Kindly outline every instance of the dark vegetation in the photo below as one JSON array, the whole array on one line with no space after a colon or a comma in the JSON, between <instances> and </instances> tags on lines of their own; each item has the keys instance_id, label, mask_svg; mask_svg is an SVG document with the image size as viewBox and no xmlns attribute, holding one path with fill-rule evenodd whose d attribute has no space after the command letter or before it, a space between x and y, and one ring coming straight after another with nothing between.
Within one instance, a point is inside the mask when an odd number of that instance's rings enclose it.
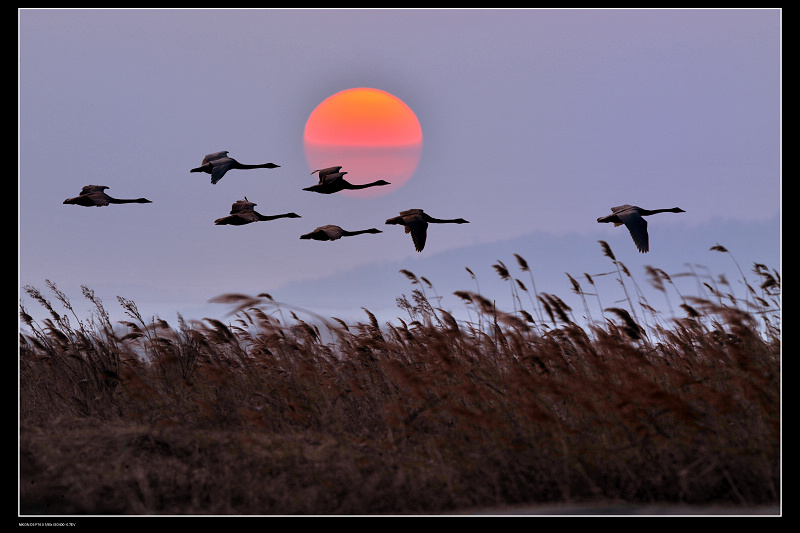
<instances>
[{"instance_id":1,"label":"dark vegetation","mask_svg":"<svg viewBox=\"0 0 800 533\"><path fill-rule=\"evenodd\" d=\"M132 301L117 297L129 320L113 325L103 305L86 286L82 293L97 309L87 319L76 316L67 297L48 281L48 288L65 310L63 315L33 286L24 291L47 310L50 317L36 322L22 306L19 347L20 509L21 514L434 514L504 505L595 501L732 506L773 505L780 500L780 275L763 265L754 264L755 283L742 276L745 298L736 298L726 280L699 280L704 297L682 296L664 271L647 267L648 282L676 305L676 317L664 318L642 298L630 273L603 241L601 245L626 296L625 306L606 308L592 319L588 302L600 302L592 276L585 275L588 291L570 275L573 288L585 304L585 326L579 326L572 311L558 296L538 292L525 259L515 256L523 282L500 261L493 267L511 288L515 309L504 312L478 292L455 292L471 318L459 321L441 307L431 282L404 270L414 290L396 300L405 317L383 325L366 309L364 323L311 320L275 303L269 296L226 295L218 299L237 306L230 321L185 322L179 314L176 327L157 317L146 320Z\"/></svg>"}]
</instances>

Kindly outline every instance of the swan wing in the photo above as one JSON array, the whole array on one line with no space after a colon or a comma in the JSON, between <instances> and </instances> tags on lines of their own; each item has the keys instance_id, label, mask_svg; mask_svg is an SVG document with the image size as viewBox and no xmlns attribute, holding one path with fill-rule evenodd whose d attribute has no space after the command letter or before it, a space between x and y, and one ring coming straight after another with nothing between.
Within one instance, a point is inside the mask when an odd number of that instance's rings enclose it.
<instances>
[{"instance_id":1,"label":"swan wing","mask_svg":"<svg viewBox=\"0 0 800 533\"><path fill-rule=\"evenodd\" d=\"M109 206L109 199L107 195L100 190L100 191L93 192L88 194L82 194L82 196L85 196L91 199L95 206Z\"/></svg>"},{"instance_id":2,"label":"swan wing","mask_svg":"<svg viewBox=\"0 0 800 533\"><path fill-rule=\"evenodd\" d=\"M330 167L322 169L316 170L311 173L313 174L314 172L318 172L320 177L322 177L329 174L336 173L340 171L342 167L340 166L333 166L335 167Z\"/></svg>"},{"instance_id":3,"label":"swan wing","mask_svg":"<svg viewBox=\"0 0 800 533\"><path fill-rule=\"evenodd\" d=\"M428 223L419 215L414 214L410 216L405 216L405 231L411 234L412 240L415 246L416 251L421 252L425 246L427 234Z\"/></svg>"},{"instance_id":4,"label":"swan wing","mask_svg":"<svg viewBox=\"0 0 800 533\"><path fill-rule=\"evenodd\" d=\"M225 174L231 167L235 161L232 158L225 157L212 161L211 183L216 184Z\"/></svg>"},{"instance_id":5,"label":"swan wing","mask_svg":"<svg viewBox=\"0 0 800 533\"><path fill-rule=\"evenodd\" d=\"M330 186L337 182L343 180L343 176L347 173L345 172L336 172L327 174L324 175L320 174L320 183L326 186Z\"/></svg>"},{"instance_id":6,"label":"swan wing","mask_svg":"<svg viewBox=\"0 0 800 533\"><path fill-rule=\"evenodd\" d=\"M625 205L613 207L611 209L612 213L618 214L619 212L630 211L634 211L639 209L638 207L627 204L625 204Z\"/></svg>"},{"instance_id":7,"label":"swan wing","mask_svg":"<svg viewBox=\"0 0 800 533\"><path fill-rule=\"evenodd\" d=\"M221 151L215 153L209 154L205 156L202 162L202 165L206 165L205 164L218 159L226 157L229 152L227 151Z\"/></svg>"},{"instance_id":8,"label":"swan wing","mask_svg":"<svg viewBox=\"0 0 800 533\"><path fill-rule=\"evenodd\" d=\"M648 252L649 248L649 241L647 229L647 221L635 209L631 210L629 209L616 212L616 214L629 231L634 242L638 250L642 253Z\"/></svg>"},{"instance_id":9,"label":"swan wing","mask_svg":"<svg viewBox=\"0 0 800 533\"><path fill-rule=\"evenodd\" d=\"M252 211L257 204L253 202L251 202L244 200L239 200L232 204L232 207L230 213L231 215L245 211Z\"/></svg>"},{"instance_id":10,"label":"swan wing","mask_svg":"<svg viewBox=\"0 0 800 533\"><path fill-rule=\"evenodd\" d=\"M334 225L326 225L317 229L323 232L328 236L329 240L337 240L341 238L343 234L343 230L341 227Z\"/></svg>"},{"instance_id":11,"label":"swan wing","mask_svg":"<svg viewBox=\"0 0 800 533\"><path fill-rule=\"evenodd\" d=\"M80 195L86 195L103 191L103 190L108 188L107 186L97 185L87 185L82 188Z\"/></svg>"}]
</instances>

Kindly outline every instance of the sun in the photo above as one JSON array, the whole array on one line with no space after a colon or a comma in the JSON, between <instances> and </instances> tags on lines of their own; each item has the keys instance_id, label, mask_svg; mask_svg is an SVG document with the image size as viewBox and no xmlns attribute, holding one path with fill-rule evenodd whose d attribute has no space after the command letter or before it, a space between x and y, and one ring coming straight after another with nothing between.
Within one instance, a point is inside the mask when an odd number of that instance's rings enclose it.
<instances>
[{"instance_id":1,"label":"sun","mask_svg":"<svg viewBox=\"0 0 800 533\"><path fill-rule=\"evenodd\" d=\"M418 119L410 107L397 97L383 90L368 88L354 88L339 92L329 97L317 106L308 119L304 135L305 142L315 144L361 146L386 146L419 145L422 141L422 132Z\"/></svg>"},{"instance_id":2,"label":"sun","mask_svg":"<svg viewBox=\"0 0 800 533\"><path fill-rule=\"evenodd\" d=\"M358 87L341 91L327 98L314 109L307 121L304 133L304 144L307 161L311 170L332 166L342 166L348 181L359 184L381 179L389 181L392 185L339 193L357 197L368 197L389 193L399 188L410 179L416 170L421 156L423 135L419 121L410 107L397 97L385 91L372 88Z\"/></svg>"}]
</instances>

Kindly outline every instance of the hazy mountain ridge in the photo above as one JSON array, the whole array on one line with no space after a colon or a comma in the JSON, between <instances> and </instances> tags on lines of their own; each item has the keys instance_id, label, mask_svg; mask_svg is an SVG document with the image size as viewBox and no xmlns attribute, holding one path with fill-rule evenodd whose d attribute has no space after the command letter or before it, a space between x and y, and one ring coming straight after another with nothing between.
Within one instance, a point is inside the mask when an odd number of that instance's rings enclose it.
<instances>
[{"instance_id":1,"label":"hazy mountain ridge","mask_svg":"<svg viewBox=\"0 0 800 533\"><path fill-rule=\"evenodd\" d=\"M566 300L570 297L571 287L567 272L583 285L588 284L584 272L592 276L609 298L613 298L619 282L595 276L615 270L612 261L603 255L599 240L606 240L618 260L626 266L639 285L647 286L644 266L659 268L673 276L689 271L688 264L701 266L695 270L715 276L722 274L732 283L741 277L729 255L708 250L716 244L725 245L749 278L754 261L780 271L780 219L776 217L765 222L735 222L719 220L695 226L679 224L651 225L651 253L637 253L630 237L624 229L558 236L537 232L504 241L476 245L438 253L426 250L424 256L377 265L373 264L318 279L290 283L270 293L277 300L302 307L333 311L342 310L363 318L362 306L373 312L394 309L396 298L417 288L400 270L404 269L428 280L434 287L422 286L428 296L441 296L443 308L462 306L453 290L480 291L485 297L498 299L498 307L510 294L508 282L501 280L492 265L500 261L532 292L530 274L520 270L514 254L519 254L529 265L538 292L555 294ZM757 242L752 258L736 252L751 247ZM475 273L477 283L466 269ZM539 250L556 250L550 253L543 253ZM523 294L523 304L530 303Z\"/></svg>"}]
</instances>

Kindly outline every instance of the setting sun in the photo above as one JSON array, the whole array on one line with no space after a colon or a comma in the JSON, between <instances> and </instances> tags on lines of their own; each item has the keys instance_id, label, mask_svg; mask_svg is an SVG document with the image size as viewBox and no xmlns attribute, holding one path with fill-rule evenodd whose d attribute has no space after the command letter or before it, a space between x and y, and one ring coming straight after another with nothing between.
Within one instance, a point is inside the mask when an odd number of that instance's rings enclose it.
<instances>
[{"instance_id":1,"label":"setting sun","mask_svg":"<svg viewBox=\"0 0 800 533\"><path fill-rule=\"evenodd\" d=\"M347 180L356 183L364 183L377 179L383 179L390 182L390 186L358 191L345 191L344 194L362 197L388 193L402 186L415 172L421 155L422 141L422 131L419 121L410 107L397 97L385 91L371 88L353 88L336 93L319 104L309 117L304 131L304 143L308 164L312 169L341 165L347 173Z\"/></svg>"}]
</instances>

